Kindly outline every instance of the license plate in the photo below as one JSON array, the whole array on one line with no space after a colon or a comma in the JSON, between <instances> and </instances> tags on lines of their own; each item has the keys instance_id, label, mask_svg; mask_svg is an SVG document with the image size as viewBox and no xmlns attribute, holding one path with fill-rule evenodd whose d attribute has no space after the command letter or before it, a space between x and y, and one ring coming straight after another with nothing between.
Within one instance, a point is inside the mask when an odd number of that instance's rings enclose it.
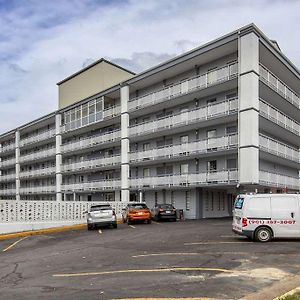
<instances>
[{"instance_id":1,"label":"license plate","mask_svg":"<svg viewBox=\"0 0 300 300\"><path fill-rule=\"evenodd\" d=\"M143 212L138 212L138 215L143 215Z\"/></svg>"},{"instance_id":2,"label":"license plate","mask_svg":"<svg viewBox=\"0 0 300 300\"><path fill-rule=\"evenodd\" d=\"M170 214L172 212L170 211L166 211L167 214Z\"/></svg>"}]
</instances>

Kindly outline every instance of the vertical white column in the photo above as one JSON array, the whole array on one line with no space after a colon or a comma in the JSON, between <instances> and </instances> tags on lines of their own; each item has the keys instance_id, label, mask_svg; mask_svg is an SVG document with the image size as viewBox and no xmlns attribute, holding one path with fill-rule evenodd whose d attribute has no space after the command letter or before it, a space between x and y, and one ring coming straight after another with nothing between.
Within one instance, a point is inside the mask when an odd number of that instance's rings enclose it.
<instances>
[{"instance_id":1,"label":"vertical white column","mask_svg":"<svg viewBox=\"0 0 300 300\"><path fill-rule=\"evenodd\" d=\"M15 156L16 162L15 166L16 170L16 183L15 181L16 189L16 200L19 201L20 199L20 177L19 179L20 169L20 133L18 129L15 133Z\"/></svg>"},{"instance_id":2,"label":"vertical white column","mask_svg":"<svg viewBox=\"0 0 300 300\"><path fill-rule=\"evenodd\" d=\"M129 97L129 86L127 85L121 87L120 91L121 109L121 202L128 202L130 198L129 181L129 137L128 133L129 121L128 105Z\"/></svg>"},{"instance_id":3,"label":"vertical white column","mask_svg":"<svg viewBox=\"0 0 300 300\"><path fill-rule=\"evenodd\" d=\"M239 112L238 123L239 145L239 150L238 155L239 161L238 165L239 169L239 181L242 186L260 183L259 182L259 39L255 33L251 32L239 37L239 89Z\"/></svg>"},{"instance_id":4,"label":"vertical white column","mask_svg":"<svg viewBox=\"0 0 300 300\"><path fill-rule=\"evenodd\" d=\"M61 131L61 114L57 114L55 117L56 133L56 201L61 201L62 199L62 194L61 190L62 182L62 176L61 169L62 161L61 146L62 142Z\"/></svg>"}]
</instances>

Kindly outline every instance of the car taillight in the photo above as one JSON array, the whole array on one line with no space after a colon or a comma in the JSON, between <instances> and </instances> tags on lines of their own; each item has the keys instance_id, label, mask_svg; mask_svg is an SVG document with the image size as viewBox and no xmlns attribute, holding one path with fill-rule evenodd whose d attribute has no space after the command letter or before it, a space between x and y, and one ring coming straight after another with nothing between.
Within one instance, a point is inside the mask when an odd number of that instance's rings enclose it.
<instances>
[{"instance_id":1,"label":"car taillight","mask_svg":"<svg viewBox=\"0 0 300 300\"><path fill-rule=\"evenodd\" d=\"M242 218L242 227L246 227L248 225L247 222L248 221L247 218Z\"/></svg>"},{"instance_id":2,"label":"car taillight","mask_svg":"<svg viewBox=\"0 0 300 300\"><path fill-rule=\"evenodd\" d=\"M174 207L173 211L175 212L176 210Z\"/></svg>"},{"instance_id":3,"label":"car taillight","mask_svg":"<svg viewBox=\"0 0 300 300\"><path fill-rule=\"evenodd\" d=\"M165 210L163 209L159 209L160 212L163 212Z\"/></svg>"}]
</instances>

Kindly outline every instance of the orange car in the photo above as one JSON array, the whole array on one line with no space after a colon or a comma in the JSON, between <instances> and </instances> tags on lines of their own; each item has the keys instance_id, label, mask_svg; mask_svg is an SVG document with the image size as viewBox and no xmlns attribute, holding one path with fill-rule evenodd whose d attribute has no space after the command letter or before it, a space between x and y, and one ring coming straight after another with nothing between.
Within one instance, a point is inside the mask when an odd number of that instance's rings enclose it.
<instances>
[{"instance_id":1,"label":"orange car","mask_svg":"<svg viewBox=\"0 0 300 300\"><path fill-rule=\"evenodd\" d=\"M148 223L149 225L151 222L151 214L149 209L146 205L145 203L129 203L125 209L123 211L122 218L124 223L128 222L127 223L128 225L135 221L143 221Z\"/></svg>"}]
</instances>

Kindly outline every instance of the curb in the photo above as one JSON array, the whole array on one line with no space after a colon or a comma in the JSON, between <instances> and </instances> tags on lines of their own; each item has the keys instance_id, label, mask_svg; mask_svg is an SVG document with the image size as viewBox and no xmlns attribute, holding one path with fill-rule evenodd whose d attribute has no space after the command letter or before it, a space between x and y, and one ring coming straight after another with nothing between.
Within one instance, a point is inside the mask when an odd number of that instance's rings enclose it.
<instances>
[{"instance_id":1,"label":"curb","mask_svg":"<svg viewBox=\"0 0 300 300\"><path fill-rule=\"evenodd\" d=\"M0 240L2 240L14 238L29 236L46 234L66 231L77 230L86 229L87 226L86 223L83 224L69 225L51 228L42 229L36 230L27 231L12 233L4 234L0 234ZM123 223L121 219L117 219L117 224L121 224Z\"/></svg>"},{"instance_id":2,"label":"curb","mask_svg":"<svg viewBox=\"0 0 300 300\"><path fill-rule=\"evenodd\" d=\"M294 295L296 292L300 292L300 286L296 288L291 290L288 292L274 299L275 300L279 300L288 296Z\"/></svg>"}]
</instances>

